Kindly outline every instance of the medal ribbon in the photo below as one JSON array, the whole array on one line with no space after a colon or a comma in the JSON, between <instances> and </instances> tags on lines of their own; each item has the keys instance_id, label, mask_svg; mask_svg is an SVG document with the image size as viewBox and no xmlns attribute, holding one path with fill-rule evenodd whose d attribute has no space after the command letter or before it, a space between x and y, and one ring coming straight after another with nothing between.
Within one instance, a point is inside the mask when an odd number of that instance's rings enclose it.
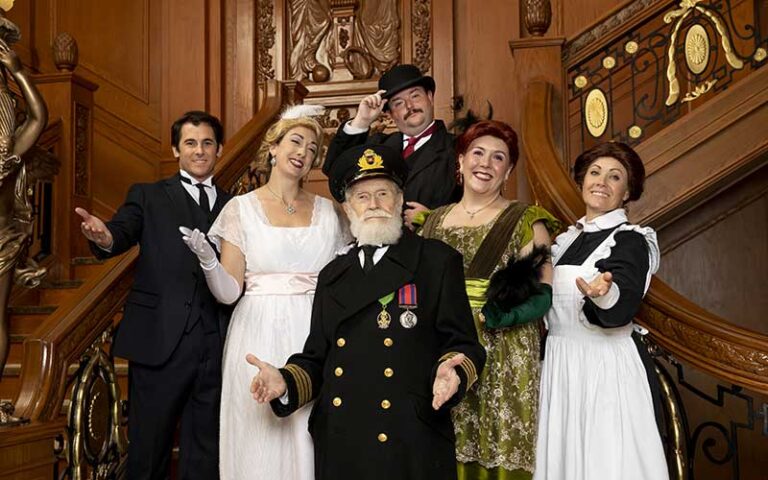
<instances>
[{"instance_id":1,"label":"medal ribbon","mask_svg":"<svg viewBox=\"0 0 768 480\"><path fill-rule=\"evenodd\" d=\"M398 290L398 302L400 307L408 309L412 308L416 308L418 304L417 297L417 289L415 284L412 283L405 285Z\"/></svg>"},{"instance_id":2,"label":"medal ribbon","mask_svg":"<svg viewBox=\"0 0 768 480\"><path fill-rule=\"evenodd\" d=\"M382 307L382 310L386 309L387 305L393 301L395 293L393 292L380 298L378 300Z\"/></svg>"}]
</instances>

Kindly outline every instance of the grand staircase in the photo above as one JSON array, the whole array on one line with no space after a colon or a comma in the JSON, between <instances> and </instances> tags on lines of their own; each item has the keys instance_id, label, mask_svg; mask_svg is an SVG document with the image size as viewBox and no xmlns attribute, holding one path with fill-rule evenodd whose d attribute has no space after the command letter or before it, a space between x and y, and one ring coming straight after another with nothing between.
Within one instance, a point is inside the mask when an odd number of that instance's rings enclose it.
<instances>
[{"instance_id":1,"label":"grand staircase","mask_svg":"<svg viewBox=\"0 0 768 480\"><path fill-rule=\"evenodd\" d=\"M768 44L768 10L761 1L725 2L637 0L606 16L581 35L571 39L537 38L513 41L511 48L547 52L541 58L556 59L545 76L528 81L521 131L529 182L534 199L568 223L583 215L581 199L568 173L577 153L598 141L619 140L633 144L645 161L649 173L645 196L630 212L632 220L656 227L668 251L708 225L702 221L686 229L676 227L701 216L702 205L750 180L757 194L764 194L768 156L768 71L765 67ZM125 449L124 404L127 365L113 362L108 355L112 332L129 289L138 251L102 263L93 260L82 243L71 213L78 200L70 184L75 159L62 157L62 173L56 178L52 204L55 238L51 253L43 263L52 272L38 290L15 290L11 302L11 351L0 385L0 398L14 400L17 414L30 420L27 425L0 430L0 479L65 477L74 478L120 476ZM653 352L666 397L665 415L668 425L664 438L672 477L676 479L759 479L768 471L768 331L745 327L740 318L725 318L690 300L660 278L655 279L637 320L651 332L646 339ZM267 128L285 104L300 102L308 92L301 84L269 81L259 113L229 140L215 173L219 183L234 193L246 192L259 182L250 169L251 158ZM64 122L59 136L49 135L46 149L76 132L66 122L72 112L51 110L51 119ZM691 74L687 61L698 70L707 51L713 63ZM695 50L704 42L697 24L703 29L709 50ZM717 219L734 210L722 207ZM668 65L676 64L674 82ZM697 55L686 61L686 51Z\"/></svg>"}]
</instances>

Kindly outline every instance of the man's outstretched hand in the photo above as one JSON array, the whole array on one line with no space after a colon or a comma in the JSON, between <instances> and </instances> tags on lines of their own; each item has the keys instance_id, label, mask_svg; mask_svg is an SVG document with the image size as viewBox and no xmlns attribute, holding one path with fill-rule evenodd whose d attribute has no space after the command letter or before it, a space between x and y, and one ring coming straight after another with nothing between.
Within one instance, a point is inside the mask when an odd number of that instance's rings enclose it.
<instances>
[{"instance_id":1,"label":"man's outstretched hand","mask_svg":"<svg viewBox=\"0 0 768 480\"><path fill-rule=\"evenodd\" d=\"M246 355L246 361L250 364L259 368L259 373L253 377L250 388L251 393L254 399L259 403L266 403L285 394L287 390L287 386L283 377L279 370L269 363L262 361L253 354Z\"/></svg>"},{"instance_id":2,"label":"man's outstretched hand","mask_svg":"<svg viewBox=\"0 0 768 480\"><path fill-rule=\"evenodd\" d=\"M432 405L435 410L439 410L458 390L460 383L460 378L455 369L459 365L466 359L465 354L458 354L453 357L442 362L438 367L433 386L433 400Z\"/></svg>"},{"instance_id":3,"label":"man's outstretched hand","mask_svg":"<svg viewBox=\"0 0 768 480\"><path fill-rule=\"evenodd\" d=\"M88 240L93 242L103 249L110 249L113 243L113 236L102 220L91 214L85 209L79 207L75 209L75 213L82 218L81 227L81 231Z\"/></svg>"}]
</instances>

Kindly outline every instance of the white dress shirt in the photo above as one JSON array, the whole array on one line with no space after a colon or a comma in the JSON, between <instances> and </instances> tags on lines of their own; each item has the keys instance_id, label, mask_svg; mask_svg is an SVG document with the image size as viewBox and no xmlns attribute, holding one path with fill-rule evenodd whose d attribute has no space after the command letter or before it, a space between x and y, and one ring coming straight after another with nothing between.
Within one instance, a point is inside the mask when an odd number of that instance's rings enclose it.
<instances>
[{"instance_id":1,"label":"white dress shirt","mask_svg":"<svg viewBox=\"0 0 768 480\"><path fill-rule=\"evenodd\" d=\"M181 184L199 206L200 202L199 194L200 190L195 186L199 183L202 183L205 187L205 191L208 197L210 207L212 210L217 198L217 192L215 187L212 182L212 175L200 182L192 177L185 170L180 170L180 175L190 180L191 184L183 181L182 180Z\"/></svg>"}]
</instances>

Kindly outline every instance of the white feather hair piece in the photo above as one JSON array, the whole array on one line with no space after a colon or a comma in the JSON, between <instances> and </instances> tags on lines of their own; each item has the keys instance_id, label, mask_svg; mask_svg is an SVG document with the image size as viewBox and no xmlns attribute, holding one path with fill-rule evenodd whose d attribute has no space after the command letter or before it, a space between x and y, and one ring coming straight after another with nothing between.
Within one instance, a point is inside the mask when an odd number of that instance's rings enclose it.
<instances>
[{"instance_id":1,"label":"white feather hair piece","mask_svg":"<svg viewBox=\"0 0 768 480\"><path fill-rule=\"evenodd\" d=\"M322 115L325 111L325 107L321 105L301 104L293 105L285 109L280 118L283 120L288 119L295 119L305 117L314 117Z\"/></svg>"}]
</instances>

